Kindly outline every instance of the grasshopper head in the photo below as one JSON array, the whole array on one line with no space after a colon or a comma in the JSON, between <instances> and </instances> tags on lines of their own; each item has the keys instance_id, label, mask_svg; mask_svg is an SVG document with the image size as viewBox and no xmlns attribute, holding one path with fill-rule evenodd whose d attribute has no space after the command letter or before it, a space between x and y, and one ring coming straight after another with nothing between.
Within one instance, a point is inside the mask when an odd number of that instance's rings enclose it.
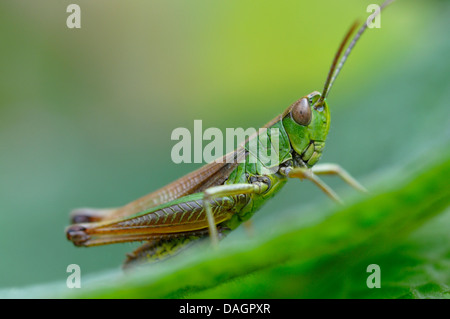
<instances>
[{"instance_id":1,"label":"grasshopper head","mask_svg":"<svg viewBox=\"0 0 450 319\"><path fill-rule=\"evenodd\" d=\"M320 99L321 95L319 92L315 91L292 104L283 114L282 119L283 125L288 135L291 146L294 152L294 165L305 165L311 168L320 158L329 129L330 123L330 115L329 108L326 101Z\"/></svg>"},{"instance_id":2,"label":"grasshopper head","mask_svg":"<svg viewBox=\"0 0 450 319\"><path fill-rule=\"evenodd\" d=\"M350 43L342 58L341 57L345 47L358 24L356 21L348 31L340 45L331 65L322 93L315 91L293 103L282 115L282 123L289 137L290 144L293 151L294 166L303 166L312 167L320 158L330 126L330 114L328 105L326 99L334 82L338 75L343 65L355 44L367 26L367 22L360 28L357 34ZM388 0L381 6L383 7L389 4L390 0Z\"/></svg>"}]
</instances>

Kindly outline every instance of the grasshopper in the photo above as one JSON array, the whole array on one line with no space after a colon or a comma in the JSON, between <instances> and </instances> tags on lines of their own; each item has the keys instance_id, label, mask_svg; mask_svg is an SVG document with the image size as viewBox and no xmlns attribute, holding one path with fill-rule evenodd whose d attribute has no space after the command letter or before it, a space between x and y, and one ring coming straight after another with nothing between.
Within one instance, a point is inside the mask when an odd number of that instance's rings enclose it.
<instances>
[{"instance_id":1,"label":"grasshopper","mask_svg":"<svg viewBox=\"0 0 450 319\"><path fill-rule=\"evenodd\" d=\"M141 241L145 243L128 255L123 267L127 267L146 262L160 260L173 255L193 244L198 243L209 236L216 247L219 240L243 223L247 223L254 213L283 187L290 178L306 179L312 182L335 201L341 202L337 194L317 176L322 175L337 175L354 188L366 192L365 188L356 181L353 177L337 164L316 164L320 159L330 126L330 110L326 99L333 83L354 46L368 25L368 20L360 28L344 52L345 47L359 24L354 23L343 39L332 62L322 93L315 91L301 98L288 107L284 112L266 124L264 130L251 137L232 152L228 153L219 161L214 161L158 190L119 208L109 209L95 209L85 208L74 210L71 214L72 225L66 228L66 237L77 246L93 246L126 242ZM249 164L248 158L253 155L248 151L250 142L263 137L270 141L270 133L273 128L278 130L279 145L276 169L269 172L263 169L265 164ZM392 1L388 0L381 7L377 14Z\"/></svg>"}]
</instances>

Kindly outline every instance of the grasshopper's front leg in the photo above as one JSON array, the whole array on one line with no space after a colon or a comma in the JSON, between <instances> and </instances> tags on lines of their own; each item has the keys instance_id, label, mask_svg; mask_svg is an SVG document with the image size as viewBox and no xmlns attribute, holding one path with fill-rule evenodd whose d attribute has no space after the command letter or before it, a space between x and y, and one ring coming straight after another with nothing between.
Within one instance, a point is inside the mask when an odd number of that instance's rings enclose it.
<instances>
[{"instance_id":1,"label":"grasshopper's front leg","mask_svg":"<svg viewBox=\"0 0 450 319\"><path fill-rule=\"evenodd\" d=\"M216 224L212 209L211 204L214 199L226 196L242 195L251 194L260 194L268 191L269 185L263 182L256 182L251 184L242 183L238 184L222 185L209 188L204 192L203 202L205 206L208 223L209 230L211 239L213 246L217 247L219 239L217 232Z\"/></svg>"},{"instance_id":2,"label":"grasshopper's front leg","mask_svg":"<svg viewBox=\"0 0 450 319\"><path fill-rule=\"evenodd\" d=\"M331 198L337 202L341 204L343 203L337 194L316 175L336 175L340 177L347 183L354 188L358 190L363 192L367 192L366 188L365 188L358 182L345 170L340 166L336 164L326 164L319 164L310 169L303 167L289 168L289 167L284 170L284 174L288 177L293 178L307 179L313 182L317 186L326 194Z\"/></svg>"},{"instance_id":3,"label":"grasshopper's front leg","mask_svg":"<svg viewBox=\"0 0 450 319\"><path fill-rule=\"evenodd\" d=\"M329 163L322 163L324 164L319 164L312 167L312 172L317 175L336 175L343 179L345 182L357 190L366 193L369 191L363 186L344 169L340 165Z\"/></svg>"}]
</instances>

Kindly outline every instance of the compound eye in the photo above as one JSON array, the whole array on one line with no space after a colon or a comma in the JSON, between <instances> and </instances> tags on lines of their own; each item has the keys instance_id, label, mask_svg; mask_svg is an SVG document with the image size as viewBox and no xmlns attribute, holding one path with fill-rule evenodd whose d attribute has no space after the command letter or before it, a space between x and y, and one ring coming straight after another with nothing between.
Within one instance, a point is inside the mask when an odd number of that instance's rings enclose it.
<instances>
[{"instance_id":1,"label":"compound eye","mask_svg":"<svg viewBox=\"0 0 450 319\"><path fill-rule=\"evenodd\" d=\"M303 98L293 104L294 105L291 112L292 117L296 123L305 126L309 124L311 122L312 112L307 98Z\"/></svg>"}]
</instances>

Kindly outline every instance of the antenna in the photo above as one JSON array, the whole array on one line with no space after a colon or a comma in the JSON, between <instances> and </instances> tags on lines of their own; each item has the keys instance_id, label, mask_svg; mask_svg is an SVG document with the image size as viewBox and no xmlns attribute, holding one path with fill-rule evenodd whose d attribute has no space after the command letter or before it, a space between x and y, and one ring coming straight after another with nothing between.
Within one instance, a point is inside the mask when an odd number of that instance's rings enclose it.
<instances>
[{"instance_id":1,"label":"antenna","mask_svg":"<svg viewBox=\"0 0 450 319\"><path fill-rule=\"evenodd\" d=\"M357 21L353 24L342 41L334 58L329 72L324 86L323 92L316 104L316 106L322 105L325 99L328 95L334 82L341 70L344 64L356 43L366 29L369 23L371 23L374 18L379 15L382 10L394 0L387 0L380 6L380 10L376 12L372 15L370 20L368 19L360 28L356 34L347 48L338 65L337 66L337 62L341 55L343 50L351 35L357 27L358 23Z\"/></svg>"}]
</instances>

